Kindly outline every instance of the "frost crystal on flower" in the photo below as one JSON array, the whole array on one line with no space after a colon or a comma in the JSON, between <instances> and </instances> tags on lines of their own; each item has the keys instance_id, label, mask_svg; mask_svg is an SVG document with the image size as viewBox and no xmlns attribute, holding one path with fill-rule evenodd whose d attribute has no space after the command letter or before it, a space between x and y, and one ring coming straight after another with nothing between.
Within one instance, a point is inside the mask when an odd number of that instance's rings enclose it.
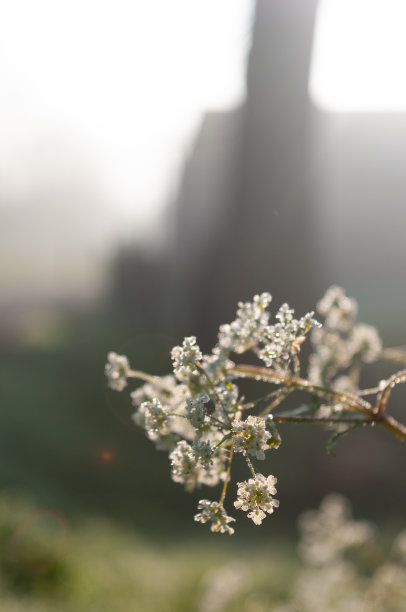
<instances>
[{"instance_id":1,"label":"frost crystal on flower","mask_svg":"<svg viewBox=\"0 0 406 612\"><path fill-rule=\"evenodd\" d=\"M174 373L179 380L183 380L191 374L194 374L198 372L196 363L202 358L202 354L196 342L196 338L192 336L184 339L182 346L175 346L172 350L171 355L173 363Z\"/></svg>"},{"instance_id":2,"label":"frost crystal on flower","mask_svg":"<svg viewBox=\"0 0 406 612\"><path fill-rule=\"evenodd\" d=\"M274 325L268 326L265 330L263 338L264 347L258 352L258 356L263 360L268 367L271 367L275 360L278 365L286 364L292 359L293 355L297 355L300 351L301 345L305 339L305 336L311 328L320 327L320 323L313 318L313 312L308 313L298 320L293 318L294 311L285 303L281 307L276 315L278 322Z\"/></svg>"},{"instance_id":3,"label":"frost crystal on flower","mask_svg":"<svg viewBox=\"0 0 406 612\"><path fill-rule=\"evenodd\" d=\"M345 295L345 291L341 287L333 285L327 290L325 296L317 303L317 311L321 314L325 316L325 325L330 329L345 331L349 329L353 326L357 313L358 308L355 300Z\"/></svg>"},{"instance_id":4,"label":"frost crystal on flower","mask_svg":"<svg viewBox=\"0 0 406 612\"><path fill-rule=\"evenodd\" d=\"M279 506L279 501L272 497L276 492L275 486L277 479L272 475L266 477L259 473L255 477L243 482L238 483L237 499L234 503L235 508L245 511L249 511L247 517L252 519L256 525L260 525L266 516L266 512L270 514L275 510L273 509Z\"/></svg>"},{"instance_id":5,"label":"frost crystal on flower","mask_svg":"<svg viewBox=\"0 0 406 612\"><path fill-rule=\"evenodd\" d=\"M108 385L112 390L121 391L127 386L127 378L130 368L128 360L126 356L118 354L114 352L108 352L108 362L105 366L105 374L108 380Z\"/></svg>"},{"instance_id":6,"label":"frost crystal on flower","mask_svg":"<svg viewBox=\"0 0 406 612\"><path fill-rule=\"evenodd\" d=\"M187 491L191 491L197 486L204 484L208 486L215 486L219 481L225 477L223 464L219 456L212 454L212 460L209 461L202 457L203 461L200 461L199 449L203 452L202 446L195 446L194 448L185 441L180 440L170 455L170 459L172 464L172 479L176 482L184 484Z\"/></svg>"},{"instance_id":7,"label":"frost crystal on flower","mask_svg":"<svg viewBox=\"0 0 406 612\"><path fill-rule=\"evenodd\" d=\"M232 323L221 325L219 335L219 345L223 348L237 353L241 353L248 349L250 345L255 344L261 339L264 328L268 325L269 315L266 309L272 299L270 293L261 293L263 294L254 296L253 302L239 303L236 318Z\"/></svg>"},{"instance_id":8,"label":"frost crystal on flower","mask_svg":"<svg viewBox=\"0 0 406 612\"><path fill-rule=\"evenodd\" d=\"M351 352L353 357L358 356L364 363L371 363L377 359L382 350L382 344L377 330L373 326L361 323L355 326L351 336L349 339L349 349Z\"/></svg>"},{"instance_id":9,"label":"frost crystal on flower","mask_svg":"<svg viewBox=\"0 0 406 612\"><path fill-rule=\"evenodd\" d=\"M238 400L239 390L237 386L228 381L229 382L224 382L218 385L216 388L217 395L221 403L221 407L226 414L230 416L235 414L238 410Z\"/></svg>"},{"instance_id":10,"label":"frost crystal on flower","mask_svg":"<svg viewBox=\"0 0 406 612\"><path fill-rule=\"evenodd\" d=\"M210 427L210 420L206 413L204 405L210 401L209 395L202 393L186 400L186 408L189 419L193 427L194 427L200 432L207 431Z\"/></svg>"},{"instance_id":11,"label":"frost crystal on flower","mask_svg":"<svg viewBox=\"0 0 406 612\"><path fill-rule=\"evenodd\" d=\"M197 478L197 461L192 448L186 441L182 440L177 443L175 448L171 453L169 457L172 465L172 478L175 482L184 483L189 491L193 489Z\"/></svg>"},{"instance_id":12,"label":"frost crystal on flower","mask_svg":"<svg viewBox=\"0 0 406 612\"><path fill-rule=\"evenodd\" d=\"M144 402L141 406L141 410L144 415L145 428L150 439L154 440L158 439L161 435L166 435L170 432L169 423L170 418L168 412L156 398L151 401Z\"/></svg>"},{"instance_id":13,"label":"frost crystal on flower","mask_svg":"<svg viewBox=\"0 0 406 612\"><path fill-rule=\"evenodd\" d=\"M217 502L204 499L199 501L198 509L202 511L195 515L194 520L202 523L211 522L211 531L216 532L234 534L234 529L227 524L236 520L232 517L228 516L223 506Z\"/></svg>"},{"instance_id":14,"label":"frost crystal on flower","mask_svg":"<svg viewBox=\"0 0 406 612\"><path fill-rule=\"evenodd\" d=\"M209 470L213 463L213 450L211 446L209 441L199 440L195 439L193 443L193 452L195 457L199 462L205 470Z\"/></svg>"},{"instance_id":15,"label":"frost crystal on flower","mask_svg":"<svg viewBox=\"0 0 406 612\"><path fill-rule=\"evenodd\" d=\"M257 416L250 415L245 421L235 419L232 424L232 435L234 443L234 448L235 452L249 453L258 459L265 459L265 455L264 451L269 449L272 445L272 434L266 429L264 418Z\"/></svg>"}]
</instances>

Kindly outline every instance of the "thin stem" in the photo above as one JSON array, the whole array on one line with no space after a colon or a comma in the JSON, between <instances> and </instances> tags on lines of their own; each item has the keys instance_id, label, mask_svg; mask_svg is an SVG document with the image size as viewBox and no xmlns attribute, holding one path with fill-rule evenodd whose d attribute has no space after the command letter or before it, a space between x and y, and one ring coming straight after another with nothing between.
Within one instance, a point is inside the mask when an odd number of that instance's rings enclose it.
<instances>
[{"instance_id":1,"label":"thin stem","mask_svg":"<svg viewBox=\"0 0 406 612\"><path fill-rule=\"evenodd\" d=\"M376 421L381 425L390 431L402 441L406 442L406 426L400 423L395 419L392 416L384 414L380 419Z\"/></svg>"},{"instance_id":2,"label":"thin stem","mask_svg":"<svg viewBox=\"0 0 406 612\"><path fill-rule=\"evenodd\" d=\"M226 434L219 442L212 447L213 450L217 449L221 444L231 437L231 432L230 434Z\"/></svg>"},{"instance_id":3,"label":"thin stem","mask_svg":"<svg viewBox=\"0 0 406 612\"><path fill-rule=\"evenodd\" d=\"M294 388L300 389L323 396L331 396L344 403L349 410L363 414L369 415L372 411L372 407L370 403L356 396L329 388L311 384L310 382L301 378L288 377L269 369L262 367L246 365L238 365L230 369L230 373L242 377L251 378L279 384L285 384Z\"/></svg>"},{"instance_id":4,"label":"thin stem","mask_svg":"<svg viewBox=\"0 0 406 612\"><path fill-rule=\"evenodd\" d=\"M230 479L231 467L233 456L234 448L234 444L232 441L230 449L230 453L228 461L228 465L227 469L226 476L223 486L221 496L219 502L219 503L222 507L224 501L227 489L228 483Z\"/></svg>"},{"instance_id":5,"label":"thin stem","mask_svg":"<svg viewBox=\"0 0 406 612\"><path fill-rule=\"evenodd\" d=\"M391 348L383 349L379 357L381 359L392 361L398 363L406 364L406 347L395 347Z\"/></svg>"},{"instance_id":6,"label":"thin stem","mask_svg":"<svg viewBox=\"0 0 406 612\"><path fill-rule=\"evenodd\" d=\"M290 394L291 390L289 389L283 390L281 389L278 397L261 411L258 416L265 416L275 408Z\"/></svg>"},{"instance_id":7,"label":"thin stem","mask_svg":"<svg viewBox=\"0 0 406 612\"><path fill-rule=\"evenodd\" d=\"M363 419L359 418L355 418L347 417L349 418L317 417L284 416L274 416L272 420L276 423L310 423L329 424L340 423L361 424L365 424L374 422L374 419L368 418Z\"/></svg>"},{"instance_id":8,"label":"thin stem","mask_svg":"<svg viewBox=\"0 0 406 612\"><path fill-rule=\"evenodd\" d=\"M404 382L406 382L406 370L401 370L393 375L386 381L377 398L376 411L377 415L383 415L385 412L392 388L397 384Z\"/></svg>"},{"instance_id":9,"label":"thin stem","mask_svg":"<svg viewBox=\"0 0 406 612\"><path fill-rule=\"evenodd\" d=\"M160 386L164 385L161 378L157 376L150 375L141 371L135 370L129 370L127 373L127 378L135 378L156 384Z\"/></svg>"},{"instance_id":10,"label":"thin stem","mask_svg":"<svg viewBox=\"0 0 406 612\"><path fill-rule=\"evenodd\" d=\"M253 478L256 478L256 474L253 466L251 461L246 453L244 453L245 458L251 472Z\"/></svg>"}]
</instances>

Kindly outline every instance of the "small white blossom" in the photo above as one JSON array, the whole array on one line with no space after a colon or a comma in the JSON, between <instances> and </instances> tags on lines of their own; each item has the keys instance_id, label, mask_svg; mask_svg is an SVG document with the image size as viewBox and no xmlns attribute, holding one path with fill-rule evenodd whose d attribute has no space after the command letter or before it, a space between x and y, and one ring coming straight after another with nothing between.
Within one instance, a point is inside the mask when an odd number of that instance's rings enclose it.
<instances>
[{"instance_id":1,"label":"small white blossom","mask_svg":"<svg viewBox=\"0 0 406 612\"><path fill-rule=\"evenodd\" d=\"M202 366L212 382L216 384L224 380L227 376L227 371L236 365L229 358L229 350L219 346L213 348L211 355L204 355L201 361Z\"/></svg>"},{"instance_id":2,"label":"small white blossom","mask_svg":"<svg viewBox=\"0 0 406 612\"><path fill-rule=\"evenodd\" d=\"M194 374L198 372L196 363L202 359L202 354L196 342L196 338L193 336L184 338L182 346L175 346L172 350L171 355L173 363L174 372L177 378L180 380L187 378L190 374Z\"/></svg>"},{"instance_id":3,"label":"small white blossom","mask_svg":"<svg viewBox=\"0 0 406 612\"><path fill-rule=\"evenodd\" d=\"M170 416L167 411L155 397L152 401L145 402L141 405L140 409L144 416L145 429L146 429L148 437L152 440L156 440L162 435L167 435L170 431Z\"/></svg>"},{"instance_id":4,"label":"small white blossom","mask_svg":"<svg viewBox=\"0 0 406 612\"><path fill-rule=\"evenodd\" d=\"M320 323L313 318L313 312L308 313L298 320L293 318L294 311L285 303L281 307L276 315L278 322L274 325L268 326L265 330L263 338L264 345L258 354L268 367L272 366L275 360L279 366L283 362L287 363L291 360L293 356L298 354L307 334L311 328L320 327Z\"/></svg>"},{"instance_id":5,"label":"small white blossom","mask_svg":"<svg viewBox=\"0 0 406 612\"><path fill-rule=\"evenodd\" d=\"M130 365L127 357L123 355L119 355L114 352L108 352L108 362L105 366L105 374L108 380L108 385L112 390L121 391L127 386L127 377L130 370Z\"/></svg>"},{"instance_id":6,"label":"small white blossom","mask_svg":"<svg viewBox=\"0 0 406 612\"><path fill-rule=\"evenodd\" d=\"M232 534L234 533L234 529L227 524L236 520L232 517L228 516L223 506L218 502L206 500L199 500L198 509L202 511L195 515L194 520L202 523L211 522L211 531L216 532Z\"/></svg>"},{"instance_id":7,"label":"small white blossom","mask_svg":"<svg viewBox=\"0 0 406 612\"><path fill-rule=\"evenodd\" d=\"M216 386L217 395L220 401L222 410L229 416L233 415L239 410L238 401L239 390L237 386L229 381L225 381L220 384Z\"/></svg>"},{"instance_id":8,"label":"small white blossom","mask_svg":"<svg viewBox=\"0 0 406 612\"><path fill-rule=\"evenodd\" d=\"M266 512L270 514L275 510L273 509L279 506L279 501L272 497L276 492L275 486L277 479L272 475L266 477L259 473L255 477L243 482L238 483L237 499L234 503L235 508L245 511L249 511L247 517L252 519L255 524L259 525L266 516Z\"/></svg>"},{"instance_id":9,"label":"small white blossom","mask_svg":"<svg viewBox=\"0 0 406 612\"><path fill-rule=\"evenodd\" d=\"M200 461L199 455L195 452L194 448L185 441L180 440L170 455L172 467L172 479L176 482L184 484L187 491L191 491L197 486L204 484L208 486L216 486L220 480L224 480L225 475L223 463L218 455L212 457L212 463L203 465Z\"/></svg>"},{"instance_id":10,"label":"small white blossom","mask_svg":"<svg viewBox=\"0 0 406 612\"><path fill-rule=\"evenodd\" d=\"M253 302L239 303L236 318L232 323L220 326L219 339L219 345L224 349L238 353L242 353L253 345L255 345L261 340L263 332L268 323L269 318L269 314L266 309L272 299L270 293L265 293L254 296Z\"/></svg>"},{"instance_id":11,"label":"small white blossom","mask_svg":"<svg viewBox=\"0 0 406 612\"><path fill-rule=\"evenodd\" d=\"M345 295L345 291L341 287L333 285L327 290L325 296L317 303L317 311L321 314L325 316L325 325L330 329L345 331L352 328L356 317L358 308L357 303L354 299Z\"/></svg>"},{"instance_id":12,"label":"small white blossom","mask_svg":"<svg viewBox=\"0 0 406 612\"><path fill-rule=\"evenodd\" d=\"M186 409L188 417L192 426L200 432L207 431L210 427L210 419L208 416L204 405L210 401L209 395L202 393L186 400Z\"/></svg>"},{"instance_id":13,"label":"small white blossom","mask_svg":"<svg viewBox=\"0 0 406 612\"><path fill-rule=\"evenodd\" d=\"M376 328L370 325L361 323L355 326L349 339L349 349L354 357L357 356L365 363L370 363L376 360L379 356L382 350L382 343Z\"/></svg>"},{"instance_id":14,"label":"small white blossom","mask_svg":"<svg viewBox=\"0 0 406 612\"><path fill-rule=\"evenodd\" d=\"M264 418L257 416L250 415L245 421L235 419L232 424L232 434L235 452L247 453L256 456L257 459L264 459L265 455L264 451L269 449L272 445L272 434L266 429Z\"/></svg>"},{"instance_id":15,"label":"small white blossom","mask_svg":"<svg viewBox=\"0 0 406 612\"><path fill-rule=\"evenodd\" d=\"M213 463L213 450L211 446L210 441L199 440L195 439L193 443L193 452L195 457L199 462L205 470L209 470Z\"/></svg>"}]
</instances>

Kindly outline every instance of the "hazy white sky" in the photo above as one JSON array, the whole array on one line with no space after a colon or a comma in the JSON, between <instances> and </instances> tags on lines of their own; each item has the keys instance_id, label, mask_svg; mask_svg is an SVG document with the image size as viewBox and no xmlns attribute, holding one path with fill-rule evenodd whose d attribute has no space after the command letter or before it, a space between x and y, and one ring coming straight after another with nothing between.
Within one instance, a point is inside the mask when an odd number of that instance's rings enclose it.
<instances>
[{"instance_id":1,"label":"hazy white sky","mask_svg":"<svg viewBox=\"0 0 406 612\"><path fill-rule=\"evenodd\" d=\"M177 168L203 110L233 107L244 95L245 57L249 42L253 0L3 0L0 6L0 79L2 90L0 98L0 190L7 194L26 197L35 182L58 170L58 154L54 163L41 162L41 151L44 147L50 160L49 149L63 141L101 178L108 194L117 204L118 213L137 220L141 228L152 222L169 188L174 187Z\"/></svg>"},{"instance_id":2,"label":"hazy white sky","mask_svg":"<svg viewBox=\"0 0 406 612\"><path fill-rule=\"evenodd\" d=\"M320 0L315 31L312 67L309 87L311 95L316 105L327 111L340 112L397 112L406 110L406 88L405 71L406 49L406 0Z\"/></svg>"}]
</instances>

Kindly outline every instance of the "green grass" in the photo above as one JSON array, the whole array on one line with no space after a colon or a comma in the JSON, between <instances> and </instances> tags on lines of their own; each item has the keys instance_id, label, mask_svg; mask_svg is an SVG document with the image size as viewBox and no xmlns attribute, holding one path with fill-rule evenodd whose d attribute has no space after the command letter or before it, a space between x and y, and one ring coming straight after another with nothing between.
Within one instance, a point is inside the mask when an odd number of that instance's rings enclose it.
<instances>
[{"instance_id":1,"label":"green grass","mask_svg":"<svg viewBox=\"0 0 406 612\"><path fill-rule=\"evenodd\" d=\"M75 525L67 525L62 518L11 499L3 499L0 508L0 593L2 612L180 612L200 612L204 601L215 587L215 576L220 573L224 578L235 577L236 584L224 609L231 612L254 608L252 603L270 606L287 596L297 568L293 547L285 547L282 542L265 541L260 545L253 545L237 536L232 537L198 531L199 540L166 540L164 544L153 543L132 530L125 529L105 520L84 520Z\"/></svg>"}]
</instances>

